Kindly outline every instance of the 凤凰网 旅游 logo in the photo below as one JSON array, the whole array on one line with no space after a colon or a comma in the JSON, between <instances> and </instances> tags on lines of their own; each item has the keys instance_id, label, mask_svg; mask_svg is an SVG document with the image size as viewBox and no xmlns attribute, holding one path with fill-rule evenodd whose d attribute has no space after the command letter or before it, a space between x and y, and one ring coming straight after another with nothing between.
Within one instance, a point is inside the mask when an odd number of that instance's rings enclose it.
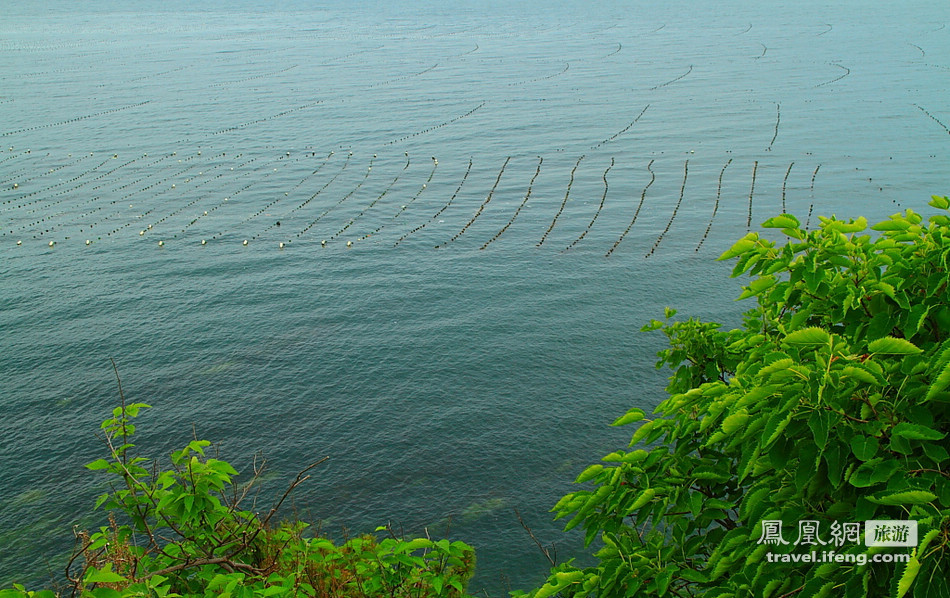
<instances>
[{"instance_id":1,"label":"\u51e4\u51f0\u7f51 \u65c5\u6e38 logo","mask_svg":"<svg viewBox=\"0 0 950 598\"><path fill-rule=\"evenodd\" d=\"M776 547L776 551L766 553L766 561L788 563L855 563L861 565L871 562L909 562L910 553L865 551L863 547L913 547L917 545L918 537L917 520L868 520L864 522L837 522L825 523L823 530L822 522L817 520L804 520L798 521L794 532L785 532L785 523L780 520L762 520L761 525L761 534L756 543ZM792 552L793 548L802 546L810 548L804 552Z\"/></svg>"}]
</instances>

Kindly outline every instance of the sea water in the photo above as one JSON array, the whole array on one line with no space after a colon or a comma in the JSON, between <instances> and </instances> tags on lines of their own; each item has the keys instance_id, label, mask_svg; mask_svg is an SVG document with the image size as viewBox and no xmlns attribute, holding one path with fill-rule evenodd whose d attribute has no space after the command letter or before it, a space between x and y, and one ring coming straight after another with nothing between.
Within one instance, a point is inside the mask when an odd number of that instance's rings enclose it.
<instances>
[{"instance_id":1,"label":"sea water","mask_svg":"<svg viewBox=\"0 0 950 598\"><path fill-rule=\"evenodd\" d=\"M261 507L308 462L330 457L293 496L296 512L336 539L388 524L406 533L461 538L478 549L479 570L471 589L495 595L541 583L547 564L517 516L563 560L580 552L582 541L547 512L585 466L627 443L631 430L607 425L632 406L650 410L662 399L666 373L652 367L664 337L638 329L671 305L685 314L735 325L747 303L733 303L742 284L716 256L764 219L786 210L813 229L820 215L879 218L907 208L925 212L930 193L947 194L950 105L950 11L944 3L698 2L505 3L491 2L101 2L86 4L6 0L0 24L0 580L38 583L61 570L72 545L71 526L90 527L102 520L90 507L107 482L81 465L103 455L97 425L120 400L111 360L115 360L126 399L154 405L139 420L140 447L157 458L199 435L245 472L266 458Z\"/></svg>"}]
</instances>

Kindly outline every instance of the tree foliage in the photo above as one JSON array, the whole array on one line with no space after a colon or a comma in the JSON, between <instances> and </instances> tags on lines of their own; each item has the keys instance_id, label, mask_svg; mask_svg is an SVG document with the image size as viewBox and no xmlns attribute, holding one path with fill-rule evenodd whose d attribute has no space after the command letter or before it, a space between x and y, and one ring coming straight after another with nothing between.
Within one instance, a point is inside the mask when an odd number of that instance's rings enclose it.
<instances>
[{"instance_id":1,"label":"tree foliage","mask_svg":"<svg viewBox=\"0 0 950 598\"><path fill-rule=\"evenodd\" d=\"M92 533L77 532L77 549L66 567L67 586L61 591L26 591L22 586L0 591L0 598L50 598L61 595L101 598L204 596L235 598L302 596L322 598L463 598L475 565L474 549L459 541L399 538L386 526L375 531L388 533L389 537L357 536L340 545L321 537L304 537L306 524L275 521L282 503L322 460L307 467L290 483L285 493L263 515L242 506L263 469L256 466L253 478L244 484L236 481L237 472L229 463L207 455L210 442L196 439L171 454L169 469L159 468L159 463L133 453L134 418L149 405L123 402L101 426L109 456L86 465L90 470L108 472L115 482L112 491L100 496L95 506L109 509L109 524Z\"/></svg>"},{"instance_id":2,"label":"tree foliage","mask_svg":"<svg viewBox=\"0 0 950 598\"><path fill-rule=\"evenodd\" d=\"M717 324L695 320L673 321L676 312L668 308L665 321L653 321L643 329L663 332L670 340L656 367L671 367L668 395L652 416L633 408L613 425L638 424L627 451L617 450L583 471L575 481L584 487L563 497L552 510L569 528L582 527L588 544L599 540L596 566L581 569L569 562L555 567L546 583L529 596L748 596L782 598L790 596L950 596L950 460L947 437L950 427L950 222L947 197L934 197L930 205L941 212L926 219L910 210L868 228L868 221L822 218L818 230L804 231L795 217L785 213L762 224L788 237L782 245L751 231L720 257L736 261L732 276L750 275L739 298L756 300L739 329L725 331ZM844 524L872 520L917 521L917 545L903 548L866 546L864 540L840 534ZM782 537L764 535L770 523L784 524ZM821 561L833 549L844 562ZM802 562L801 554L817 551L816 562Z\"/></svg>"}]
</instances>

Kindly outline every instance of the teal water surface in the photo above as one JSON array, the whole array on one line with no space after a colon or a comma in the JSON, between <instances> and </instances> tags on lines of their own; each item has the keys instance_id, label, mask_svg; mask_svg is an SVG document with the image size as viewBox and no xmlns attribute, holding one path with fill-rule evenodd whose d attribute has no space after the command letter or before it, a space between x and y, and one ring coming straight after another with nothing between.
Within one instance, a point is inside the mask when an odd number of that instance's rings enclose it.
<instances>
[{"instance_id":1,"label":"teal water surface","mask_svg":"<svg viewBox=\"0 0 950 598\"><path fill-rule=\"evenodd\" d=\"M741 285L715 256L764 219L787 209L812 227L820 215L880 218L907 207L924 212L931 193L948 193L950 10L942 3L758 3L736 0L725 3L523 3L514 8L494 2L394 3L124 3L7 2L0 25L0 579L40 582L63 565L73 527L97 524L90 505L105 481L81 467L103 453L95 432L118 398L110 357L116 361L128 399L155 405L141 420L141 446L157 456L187 441L194 431L246 472L261 453L270 467L262 502L299 468L326 455L330 458L296 494L294 508L335 537L389 523L412 534L450 535L475 545L480 565L472 589L494 595L540 583L547 562L519 523L516 512L565 559L580 550L578 536L562 534L547 512L585 466L625 443L632 431L607 425L630 407L652 408L661 399L665 374L652 368L663 339L637 330L669 304L688 314L735 324L744 305L733 303Z\"/></svg>"}]
</instances>

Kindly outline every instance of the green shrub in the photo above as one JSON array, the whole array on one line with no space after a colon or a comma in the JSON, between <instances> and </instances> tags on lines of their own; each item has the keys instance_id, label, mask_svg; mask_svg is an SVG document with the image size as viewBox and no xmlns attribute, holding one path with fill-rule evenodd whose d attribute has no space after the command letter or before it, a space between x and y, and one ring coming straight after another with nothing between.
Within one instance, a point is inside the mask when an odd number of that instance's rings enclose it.
<instances>
[{"instance_id":1,"label":"green shrub","mask_svg":"<svg viewBox=\"0 0 950 598\"><path fill-rule=\"evenodd\" d=\"M205 455L210 442L196 439L171 454L171 468L161 470L158 463L133 454L134 419L147 404L124 402L102 426L109 457L87 464L88 469L110 473L117 482L112 491L100 497L95 506L108 508L110 524L93 533L77 532L78 547L66 568L68 586L63 594L93 598L195 596L249 598L254 597L307 596L332 598L464 597L475 563L474 549L459 541L422 539L402 540L384 526L375 531L390 533L381 540L372 535L357 536L339 545L325 538L304 538L305 523L274 523L281 504L323 459L305 468L264 516L240 506L261 472L258 468L250 483L235 483L236 471L227 462ZM20 585L0 592L0 598L53 597L53 591L28 592Z\"/></svg>"},{"instance_id":2,"label":"green shrub","mask_svg":"<svg viewBox=\"0 0 950 598\"><path fill-rule=\"evenodd\" d=\"M950 455L948 449L950 390L950 218L943 212L926 220L909 210L870 227L880 235L866 234L867 222L822 219L819 230L804 232L795 217L784 213L763 223L790 238L781 245L750 232L719 258L737 260L732 276L751 275L739 299L754 298L758 305L745 314L742 328L724 332L718 324L690 320L673 322L674 309L644 329L663 331L670 340L657 365L672 367L667 397L651 417L633 408L613 425L639 424L629 444L637 450L612 452L577 476L584 488L562 498L553 509L569 528L582 526L588 544L599 539L598 565L581 569L569 562L554 568L546 584L527 595L537 598L552 596L842 596L947 596L950 592ZM901 548L867 547L859 524L871 520L917 521L918 539L914 546ZM945 213L950 200L934 196L930 205ZM821 561L833 548L844 562ZM814 549L817 563L801 560ZM872 562L899 558L908 562Z\"/></svg>"}]
</instances>

